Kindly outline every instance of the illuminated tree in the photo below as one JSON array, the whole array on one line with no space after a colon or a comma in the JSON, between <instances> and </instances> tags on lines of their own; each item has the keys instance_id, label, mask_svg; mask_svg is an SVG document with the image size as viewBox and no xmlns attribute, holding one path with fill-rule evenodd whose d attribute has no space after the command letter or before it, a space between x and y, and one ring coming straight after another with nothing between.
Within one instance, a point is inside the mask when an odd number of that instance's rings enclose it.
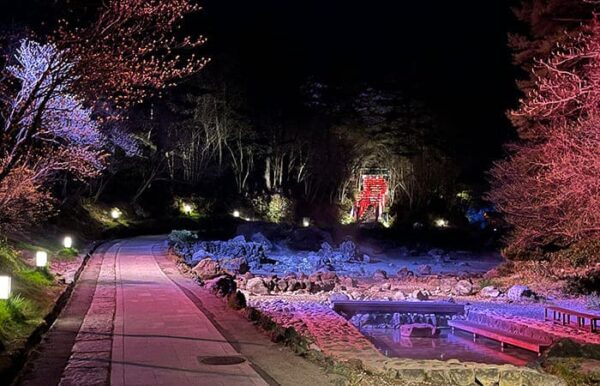
<instances>
[{"instance_id":1,"label":"illuminated tree","mask_svg":"<svg viewBox=\"0 0 600 386\"><path fill-rule=\"evenodd\" d=\"M522 141L510 146L510 158L497 163L492 170L493 188L489 197L504 214L506 219L514 228L509 242L518 249L551 244L567 245L573 242L600 236L600 145L600 27L595 20L573 33L548 59L538 62L534 70L533 87L518 109L510 113L525 123L517 128Z\"/></svg>"}]
</instances>

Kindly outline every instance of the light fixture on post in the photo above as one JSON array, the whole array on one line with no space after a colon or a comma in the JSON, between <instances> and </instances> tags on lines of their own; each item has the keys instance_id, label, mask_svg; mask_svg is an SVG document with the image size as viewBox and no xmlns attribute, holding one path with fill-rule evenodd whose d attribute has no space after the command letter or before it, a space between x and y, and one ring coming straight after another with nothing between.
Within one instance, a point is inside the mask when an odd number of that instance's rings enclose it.
<instances>
[{"instance_id":1,"label":"light fixture on post","mask_svg":"<svg viewBox=\"0 0 600 386\"><path fill-rule=\"evenodd\" d=\"M310 218L306 217L305 216L302 220L302 226L305 227L309 227L310 225Z\"/></svg>"},{"instance_id":2,"label":"light fixture on post","mask_svg":"<svg viewBox=\"0 0 600 386\"><path fill-rule=\"evenodd\" d=\"M64 248L68 249L72 248L73 244L73 240L72 237L68 236L66 236L63 241L63 244Z\"/></svg>"},{"instance_id":3,"label":"light fixture on post","mask_svg":"<svg viewBox=\"0 0 600 386\"><path fill-rule=\"evenodd\" d=\"M35 260L36 266L37 267L39 268L44 267L47 265L48 259L47 253L44 251L38 251L37 253L36 251L36 256Z\"/></svg>"},{"instance_id":4,"label":"light fixture on post","mask_svg":"<svg viewBox=\"0 0 600 386\"><path fill-rule=\"evenodd\" d=\"M238 210L234 210L233 213L233 217L235 218L239 218L240 216L240 212Z\"/></svg>"},{"instance_id":5,"label":"light fixture on post","mask_svg":"<svg viewBox=\"0 0 600 386\"><path fill-rule=\"evenodd\" d=\"M110 213L112 219L116 220L120 218L122 213L118 208L113 208Z\"/></svg>"},{"instance_id":6,"label":"light fixture on post","mask_svg":"<svg viewBox=\"0 0 600 386\"><path fill-rule=\"evenodd\" d=\"M11 278L8 276L0 276L0 299L5 300L9 299L11 292Z\"/></svg>"}]
</instances>

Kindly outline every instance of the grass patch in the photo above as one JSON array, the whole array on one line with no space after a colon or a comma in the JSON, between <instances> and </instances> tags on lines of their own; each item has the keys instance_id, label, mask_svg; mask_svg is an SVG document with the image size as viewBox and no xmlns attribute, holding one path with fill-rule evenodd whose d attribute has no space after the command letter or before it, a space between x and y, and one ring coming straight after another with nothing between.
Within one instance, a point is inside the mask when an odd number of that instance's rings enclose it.
<instances>
[{"instance_id":1,"label":"grass patch","mask_svg":"<svg viewBox=\"0 0 600 386\"><path fill-rule=\"evenodd\" d=\"M56 295L61 288L56 282L52 274L45 268L39 269L33 268L23 262L19 256L19 252L5 241L0 243L0 273L11 276L12 280L12 296L7 300L0 300L0 351L15 348L30 335L52 306ZM30 250L40 250L34 247Z\"/></svg>"}]
</instances>

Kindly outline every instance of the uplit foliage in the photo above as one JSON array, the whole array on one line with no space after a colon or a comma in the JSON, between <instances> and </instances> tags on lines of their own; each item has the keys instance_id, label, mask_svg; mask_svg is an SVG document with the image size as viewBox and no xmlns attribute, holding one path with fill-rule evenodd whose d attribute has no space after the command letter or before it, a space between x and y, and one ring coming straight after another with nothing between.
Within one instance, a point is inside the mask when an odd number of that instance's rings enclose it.
<instances>
[{"instance_id":1,"label":"uplit foliage","mask_svg":"<svg viewBox=\"0 0 600 386\"><path fill-rule=\"evenodd\" d=\"M70 85L76 80L71 73L73 66L53 44L42 44L29 40L23 40L14 56L14 63L6 68L5 75L15 85L2 95L3 134L0 144L0 196L1 224L16 227L22 226L24 222L38 220L50 206L47 183L58 173L67 172L80 179L92 177L98 174L103 167L101 150L103 138L89 108L85 108L82 101L70 92Z\"/></svg>"},{"instance_id":2,"label":"uplit foliage","mask_svg":"<svg viewBox=\"0 0 600 386\"><path fill-rule=\"evenodd\" d=\"M209 59L198 59L193 52L188 55L181 54L204 44L205 38L175 37L174 33L185 16L200 9L189 0L109 0L104 3L96 20L89 25L72 28L67 22L63 22L56 34L55 40L58 46L69 51L69 55L78 59L75 63L75 71L80 77L77 87L82 94L87 94L89 99L95 99L102 95L107 98L119 108L138 102L180 79L195 73L205 66Z\"/></svg>"},{"instance_id":3,"label":"uplit foliage","mask_svg":"<svg viewBox=\"0 0 600 386\"><path fill-rule=\"evenodd\" d=\"M542 246L550 244L567 245L579 240L593 239L600 236L600 142L600 26L594 21L572 34L550 57L537 63L533 87L518 109L511 114L518 118L518 133L523 141L509 146L511 154L507 160L498 162L492 171L493 187L489 197L504 214L506 219L514 228L510 241L513 247L524 249L533 246Z\"/></svg>"}]
</instances>

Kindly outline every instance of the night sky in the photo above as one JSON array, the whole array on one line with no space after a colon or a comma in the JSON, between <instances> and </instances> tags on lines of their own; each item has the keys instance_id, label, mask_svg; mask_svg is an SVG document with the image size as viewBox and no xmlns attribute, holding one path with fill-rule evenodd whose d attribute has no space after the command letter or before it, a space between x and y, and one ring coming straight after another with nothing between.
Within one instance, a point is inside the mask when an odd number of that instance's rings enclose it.
<instances>
[{"instance_id":1,"label":"night sky","mask_svg":"<svg viewBox=\"0 0 600 386\"><path fill-rule=\"evenodd\" d=\"M508 0L451 2L443 1L391 1L383 0L364 2L341 0L264 0L252 2L240 0L204 0L202 17L195 22L210 40L206 50L216 60L210 65L219 67L221 55L226 55L223 60L236 62L226 64L247 83L250 96L259 108L279 107L292 109L297 104L300 86L309 76L333 85L345 85L365 82L376 84L398 82L417 89L441 118L442 123L455 139L454 149L461 158L466 179L481 179L491 160L503 155L501 144L512 136L513 131L505 115L507 109L514 106L518 98L515 83L516 70L512 66L507 41L507 32L516 29Z\"/></svg>"}]
</instances>

